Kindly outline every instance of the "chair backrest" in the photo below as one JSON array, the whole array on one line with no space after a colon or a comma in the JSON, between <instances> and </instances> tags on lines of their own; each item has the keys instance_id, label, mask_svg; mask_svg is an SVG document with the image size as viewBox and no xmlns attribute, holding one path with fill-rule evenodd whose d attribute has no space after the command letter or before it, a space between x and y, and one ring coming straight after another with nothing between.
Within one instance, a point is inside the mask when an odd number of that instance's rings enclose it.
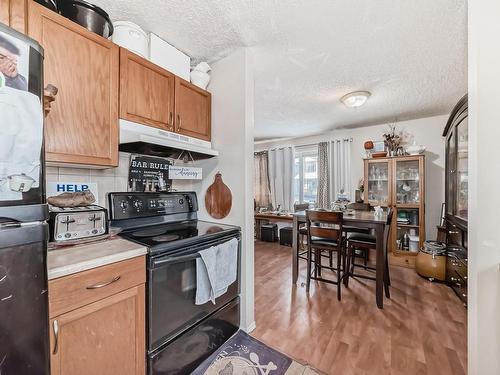
<instances>
[{"instance_id":1,"label":"chair backrest","mask_svg":"<svg viewBox=\"0 0 500 375\"><path fill-rule=\"evenodd\" d=\"M336 240L339 244L342 238L343 213L339 211L313 210L306 210L306 220L308 232L308 238L310 242L312 237L317 237Z\"/></svg>"},{"instance_id":2,"label":"chair backrest","mask_svg":"<svg viewBox=\"0 0 500 375\"><path fill-rule=\"evenodd\" d=\"M347 206L348 209L352 209L362 211L370 211L371 207L369 203L355 202L351 203Z\"/></svg>"},{"instance_id":3,"label":"chair backrest","mask_svg":"<svg viewBox=\"0 0 500 375\"><path fill-rule=\"evenodd\" d=\"M386 246L387 247L389 242L389 238L391 227L394 210L392 208L388 208L387 215L386 225L384 229L384 246Z\"/></svg>"},{"instance_id":4,"label":"chair backrest","mask_svg":"<svg viewBox=\"0 0 500 375\"><path fill-rule=\"evenodd\" d=\"M305 210L309 209L309 203L295 203L294 206L294 212L304 211Z\"/></svg>"}]
</instances>

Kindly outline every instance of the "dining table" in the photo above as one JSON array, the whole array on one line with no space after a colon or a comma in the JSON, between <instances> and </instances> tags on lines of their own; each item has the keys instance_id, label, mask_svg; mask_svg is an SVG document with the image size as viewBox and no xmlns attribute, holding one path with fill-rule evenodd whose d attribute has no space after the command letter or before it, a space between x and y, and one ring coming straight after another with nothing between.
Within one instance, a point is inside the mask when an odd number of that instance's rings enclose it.
<instances>
[{"instance_id":1,"label":"dining table","mask_svg":"<svg viewBox=\"0 0 500 375\"><path fill-rule=\"evenodd\" d=\"M384 244L384 230L387 223L387 211L380 214L375 214L375 211L356 210L352 210L343 214L343 224L360 228L367 228L373 230L376 238L376 291L375 295L377 308L383 309L384 274L386 265L386 247ZM292 271L292 283L296 284L298 279L299 271L299 246L300 242L299 235L299 229L301 225L306 223L306 211L300 211L292 214L293 216Z\"/></svg>"}]
</instances>

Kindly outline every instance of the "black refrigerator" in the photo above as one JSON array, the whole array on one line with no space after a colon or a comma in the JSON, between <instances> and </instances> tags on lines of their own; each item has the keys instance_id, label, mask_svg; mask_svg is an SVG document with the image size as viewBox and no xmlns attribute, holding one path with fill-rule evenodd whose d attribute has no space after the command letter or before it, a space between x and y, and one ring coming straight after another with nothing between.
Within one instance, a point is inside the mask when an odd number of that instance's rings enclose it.
<instances>
[{"instance_id":1,"label":"black refrigerator","mask_svg":"<svg viewBox=\"0 0 500 375\"><path fill-rule=\"evenodd\" d=\"M46 257L47 253L47 222L48 211L45 199L45 187L43 140L43 51L38 43L0 23L0 375L49 375L49 335Z\"/></svg>"}]
</instances>

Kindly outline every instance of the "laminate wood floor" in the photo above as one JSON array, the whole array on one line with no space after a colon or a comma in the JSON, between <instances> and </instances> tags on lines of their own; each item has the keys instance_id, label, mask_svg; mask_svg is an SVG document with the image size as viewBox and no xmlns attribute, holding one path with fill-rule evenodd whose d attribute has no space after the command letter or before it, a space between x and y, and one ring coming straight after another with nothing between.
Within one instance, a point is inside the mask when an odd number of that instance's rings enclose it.
<instances>
[{"instance_id":1,"label":"laminate wood floor","mask_svg":"<svg viewBox=\"0 0 500 375\"><path fill-rule=\"evenodd\" d=\"M328 374L422 374L457 375L466 373L467 361L466 310L450 288L442 284L429 282L416 274L414 270L391 266L391 299L384 299L384 310L376 308L374 293L374 280L350 280L349 289L342 288L342 302L336 300L336 286L312 281L309 297L305 290L305 261L300 260L301 268L299 280L296 286L291 285L291 248L272 243L255 242L255 302L256 328L251 335L302 363L308 364Z\"/></svg>"}]
</instances>

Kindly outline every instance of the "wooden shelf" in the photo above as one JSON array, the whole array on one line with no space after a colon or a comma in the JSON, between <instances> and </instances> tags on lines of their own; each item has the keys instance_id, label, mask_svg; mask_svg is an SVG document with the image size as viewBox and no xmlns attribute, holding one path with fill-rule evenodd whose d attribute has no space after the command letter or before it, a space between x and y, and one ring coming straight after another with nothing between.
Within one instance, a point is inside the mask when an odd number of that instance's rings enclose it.
<instances>
[{"instance_id":1,"label":"wooden shelf","mask_svg":"<svg viewBox=\"0 0 500 375\"><path fill-rule=\"evenodd\" d=\"M417 228L417 229L421 227L418 225L405 224L401 224L397 223L397 227L412 228Z\"/></svg>"}]
</instances>

